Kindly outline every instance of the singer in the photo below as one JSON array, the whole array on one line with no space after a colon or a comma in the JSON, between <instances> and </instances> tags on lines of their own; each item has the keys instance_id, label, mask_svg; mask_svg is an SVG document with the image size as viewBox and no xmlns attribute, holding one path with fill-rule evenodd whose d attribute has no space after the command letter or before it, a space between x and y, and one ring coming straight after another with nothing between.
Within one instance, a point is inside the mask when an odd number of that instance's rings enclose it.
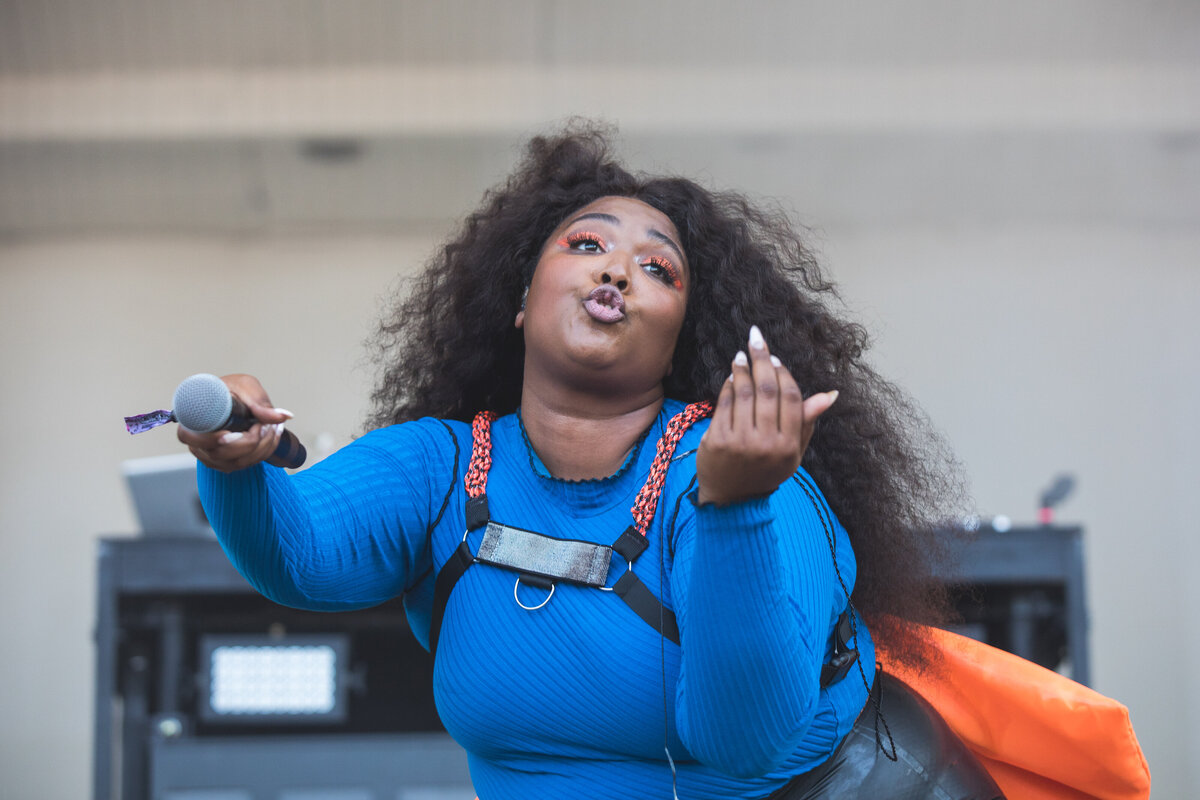
<instances>
[{"instance_id":1,"label":"singer","mask_svg":"<svg viewBox=\"0 0 1200 800\"><path fill-rule=\"evenodd\" d=\"M177 433L201 462L203 505L231 560L260 592L288 606L325 610L364 608L403 595L414 633L435 653L435 698L445 727L469 753L472 780L481 800L552 798L997 798L1002 793L929 706L876 666L876 644L910 664L930 661L912 627L938 618L944 607L932 575L933 529L961 495L953 464L910 400L866 364L866 332L842 316L836 290L785 216L682 178L633 175L612 158L604 130L578 126L559 136L534 138L519 169L485 197L383 324L376 344L384 366L367 435L294 476L267 464L286 418L255 379L241 374L224 379L259 422L244 433Z\"/></svg>"}]
</instances>

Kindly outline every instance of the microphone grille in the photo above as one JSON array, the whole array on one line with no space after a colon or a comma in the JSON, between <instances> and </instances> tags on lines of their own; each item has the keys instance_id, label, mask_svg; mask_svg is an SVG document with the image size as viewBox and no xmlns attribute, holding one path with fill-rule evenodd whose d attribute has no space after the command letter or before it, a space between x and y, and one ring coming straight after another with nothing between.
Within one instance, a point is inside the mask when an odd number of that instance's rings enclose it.
<instances>
[{"instance_id":1,"label":"microphone grille","mask_svg":"<svg viewBox=\"0 0 1200 800\"><path fill-rule=\"evenodd\" d=\"M210 432L220 429L230 417L232 410L232 396L223 381L215 375L202 373L191 376L182 381L175 392L173 400L173 409L177 422L189 430L201 433Z\"/></svg>"}]
</instances>

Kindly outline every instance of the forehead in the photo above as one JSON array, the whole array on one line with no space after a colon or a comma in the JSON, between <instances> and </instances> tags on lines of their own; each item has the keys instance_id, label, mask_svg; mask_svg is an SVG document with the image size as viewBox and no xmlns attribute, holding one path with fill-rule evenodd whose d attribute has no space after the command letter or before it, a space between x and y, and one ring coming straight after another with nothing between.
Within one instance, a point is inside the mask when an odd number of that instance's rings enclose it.
<instances>
[{"instance_id":1,"label":"forehead","mask_svg":"<svg viewBox=\"0 0 1200 800\"><path fill-rule=\"evenodd\" d=\"M607 196L598 199L568 214L563 223L563 227L584 213L605 213L619 218L623 226L631 226L641 231L652 229L668 236L678 244L680 235L669 217L657 209L638 199L618 196Z\"/></svg>"}]
</instances>

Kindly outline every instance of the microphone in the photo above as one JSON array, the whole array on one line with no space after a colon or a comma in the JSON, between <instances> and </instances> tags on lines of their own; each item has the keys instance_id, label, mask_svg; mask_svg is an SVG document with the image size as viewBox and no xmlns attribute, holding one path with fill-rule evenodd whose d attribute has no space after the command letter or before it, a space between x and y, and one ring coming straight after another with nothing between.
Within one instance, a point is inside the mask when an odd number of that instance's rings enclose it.
<instances>
[{"instance_id":1,"label":"microphone","mask_svg":"<svg viewBox=\"0 0 1200 800\"><path fill-rule=\"evenodd\" d=\"M223 381L215 375L202 373L191 376L182 381L175 392L173 400L173 416L178 423L189 430L199 433L205 433L218 430L245 431L258 422L240 399L231 393ZM306 450L295 435L285 428L272 458L286 467L293 469L300 467L306 460Z\"/></svg>"}]
</instances>

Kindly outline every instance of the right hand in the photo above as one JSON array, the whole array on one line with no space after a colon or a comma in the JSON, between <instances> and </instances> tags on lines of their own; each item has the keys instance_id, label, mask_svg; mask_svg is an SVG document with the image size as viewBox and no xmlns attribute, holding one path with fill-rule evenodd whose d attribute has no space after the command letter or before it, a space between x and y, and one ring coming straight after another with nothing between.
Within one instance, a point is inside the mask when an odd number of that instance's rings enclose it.
<instances>
[{"instance_id":1,"label":"right hand","mask_svg":"<svg viewBox=\"0 0 1200 800\"><path fill-rule=\"evenodd\" d=\"M279 443L284 423L293 417L291 412L274 407L261 383L253 376L242 374L231 374L221 378L231 392L246 405L247 409L258 422L245 432L216 431L208 433L196 433L177 425L177 436L200 462L213 469L227 473L246 468L263 461L278 466L284 466L273 461L271 457Z\"/></svg>"},{"instance_id":2,"label":"right hand","mask_svg":"<svg viewBox=\"0 0 1200 800\"><path fill-rule=\"evenodd\" d=\"M817 419L829 409L837 397L837 392L823 392L805 398L790 371L772 356L756 325L751 330L747 353L739 352L733 362L731 375L720 391L709 427L701 440L696 462L699 504L726 505L769 495L798 468L814 432Z\"/></svg>"}]
</instances>

